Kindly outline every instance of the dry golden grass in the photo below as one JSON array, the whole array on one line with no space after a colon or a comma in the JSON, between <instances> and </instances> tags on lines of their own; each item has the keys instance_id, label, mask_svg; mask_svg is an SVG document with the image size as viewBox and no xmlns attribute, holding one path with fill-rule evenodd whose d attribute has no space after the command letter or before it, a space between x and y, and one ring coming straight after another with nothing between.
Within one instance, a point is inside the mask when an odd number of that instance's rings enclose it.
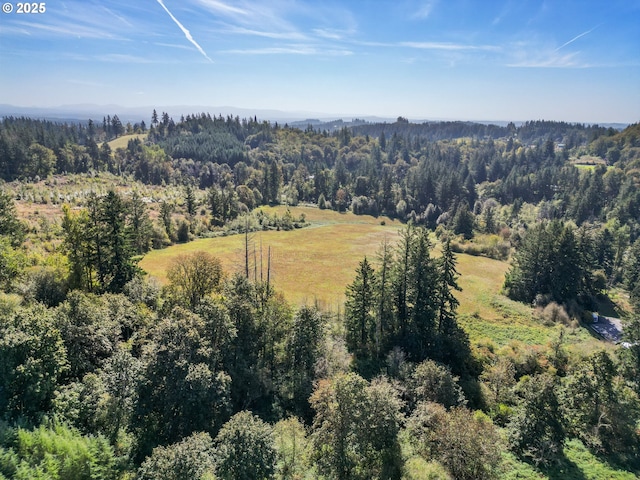
<instances>
[{"instance_id":1,"label":"dry golden grass","mask_svg":"<svg viewBox=\"0 0 640 480\"><path fill-rule=\"evenodd\" d=\"M366 254L376 264L376 254L385 239L392 245L396 243L402 224L382 217L360 216L308 207L290 207L291 213L297 219L303 212L310 227L289 231L262 231L250 235L250 276L262 277L266 279L267 249L271 246L271 279L273 286L284 294L288 301L295 305L317 303L322 308L334 311L343 308L345 287L352 282L358 264ZM558 336L560 327L549 327L542 324L531 307L508 299L500 293L509 263L484 257L457 254L459 278L458 282L463 291L455 293L460 302L459 321L474 342L488 338L500 347L515 340L531 345L544 345ZM152 276L165 283L165 271L177 255L203 250L220 258L227 274L244 271L244 234L202 239L161 250L152 251L140 262L140 266ZM568 331L566 339L573 347L591 351L602 343L590 337L583 328ZM262 207L265 213L282 215L287 207ZM437 257L440 253L440 244L433 251ZM254 264L253 251L254 244L256 248L256 258ZM260 262L260 245L262 245L263 258Z\"/></svg>"},{"instance_id":2,"label":"dry golden grass","mask_svg":"<svg viewBox=\"0 0 640 480\"><path fill-rule=\"evenodd\" d=\"M283 292L286 298L294 304L317 303L327 306L338 306L343 303L345 286L352 281L358 264L364 256L373 257L385 239L392 244L396 242L401 223L383 217L357 216L350 213L340 214L333 211L307 207L290 207L291 213L296 219L303 212L311 226L291 231L266 231L250 234L250 273L266 279L267 271L267 251L271 247L271 280L275 288ZM233 235L224 237L197 240L189 243L151 252L139 263L142 268L162 282L166 281L165 272L175 256L199 250L204 250L220 258L227 273L244 272L245 264L245 235ZM262 208L265 213L283 215L286 207ZM260 266L260 243L263 251L262 270ZM256 259L254 264L253 245L256 249ZM383 219L387 225L379 225Z\"/></svg>"},{"instance_id":3,"label":"dry golden grass","mask_svg":"<svg viewBox=\"0 0 640 480\"><path fill-rule=\"evenodd\" d=\"M128 144L129 140L135 139L139 139L144 142L148 134L144 133L145 134L138 134L124 135L113 140L108 143L112 150L116 150L118 148L126 148Z\"/></svg>"},{"instance_id":4,"label":"dry golden grass","mask_svg":"<svg viewBox=\"0 0 640 480\"><path fill-rule=\"evenodd\" d=\"M498 300L506 299L499 294L504 282L504 276L509 267L507 262L492 259L484 257L461 254L457 254L457 269L460 274L459 283L463 290L456 295L461 304L459 310L460 314L478 315L482 318L499 321L504 317L490 305ZM483 302L477 302L480 298Z\"/></svg>"}]
</instances>

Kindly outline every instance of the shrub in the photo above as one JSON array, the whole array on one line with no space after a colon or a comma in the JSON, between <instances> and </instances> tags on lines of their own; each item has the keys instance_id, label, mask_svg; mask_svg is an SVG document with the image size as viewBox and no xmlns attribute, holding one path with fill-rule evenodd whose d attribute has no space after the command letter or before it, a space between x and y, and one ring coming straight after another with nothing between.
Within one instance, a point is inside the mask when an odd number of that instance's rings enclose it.
<instances>
[{"instance_id":1,"label":"shrub","mask_svg":"<svg viewBox=\"0 0 640 480\"><path fill-rule=\"evenodd\" d=\"M559 323L566 325L570 325L570 318L565 309L562 305L560 305L555 302L550 302L542 311L542 318L546 325L553 325Z\"/></svg>"},{"instance_id":2,"label":"shrub","mask_svg":"<svg viewBox=\"0 0 640 480\"><path fill-rule=\"evenodd\" d=\"M428 402L421 402L407 422L407 432L415 447L417 452L427 460L438 460L457 480L485 479L494 478L500 458L500 445L497 430L488 417L480 412L474 412L462 407L455 408L448 412L441 405Z\"/></svg>"}]
</instances>

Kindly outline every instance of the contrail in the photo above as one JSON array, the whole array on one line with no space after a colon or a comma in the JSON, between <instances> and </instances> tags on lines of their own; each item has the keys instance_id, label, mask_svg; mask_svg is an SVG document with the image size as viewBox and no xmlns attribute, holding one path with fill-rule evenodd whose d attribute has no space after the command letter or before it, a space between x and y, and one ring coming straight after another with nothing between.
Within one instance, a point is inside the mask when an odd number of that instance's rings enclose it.
<instances>
[{"instance_id":1,"label":"contrail","mask_svg":"<svg viewBox=\"0 0 640 480\"><path fill-rule=\"evenodd\" d=\"M176 18L163 3L163 0L157 0L157 1L167 13L171 18L179 27L183 32L188 41L190 41L198 50L209 62L214 63L213 61L207 54L203 49L194 39L190 33Z\"/></svg>"},{"instance_id":2,"label":"contrail","mask_svg":"<svg viewBox=\"0 0 640 480\"><path fill-rule=\"evenodd\" d=\"M578 35L562 45L554 51L558 51L568 45L574 42L580 38L591 33L592 32L597 28L597 26L593 28Z\"/></svg>"}]
</instances>

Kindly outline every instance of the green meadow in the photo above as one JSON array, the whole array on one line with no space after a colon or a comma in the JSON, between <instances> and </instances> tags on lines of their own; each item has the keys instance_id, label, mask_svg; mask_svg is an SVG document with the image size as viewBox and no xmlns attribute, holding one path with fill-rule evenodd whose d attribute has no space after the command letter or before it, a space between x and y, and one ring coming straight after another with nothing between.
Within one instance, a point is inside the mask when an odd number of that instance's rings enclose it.
<instances>
[{"instance_id":1,"label":"green meadow","mask_svg":"<svg viewBox=\"0 0 640 480\"><path fill-rule=\"evenodd\" d=\"M307 227L290 231L265 231L252 233L249 237L249 275L266 280L269 248L271 252L270 280L275 289L283 293L286 299L294 305L315 304L326 310L341 311L345 298L345 287L353 281L357 265L365 255L376 263L376 255L384 241L395 244L404 225L385 217L361 216L310 207L289 207L294 218L305 215ZM457 253L460 291L457 295L460 302L459 321L474 342L488 339L500 347L515 341L530 345L544 345L559 335L560 326L551 327L543 325L532 308L509 299L500 293L509 262ZM221 259L225 273L243 272L245 267L245 236L240 234L198 240L151 252L144 257L139 265L151 276L165 284L167 269L177 256L203 250ZM568 342L590 349L589 345L599 343L583 329L569 329ZM283 215L287 207L262 207L265 213Z\"/></svg>"}]
</instances>

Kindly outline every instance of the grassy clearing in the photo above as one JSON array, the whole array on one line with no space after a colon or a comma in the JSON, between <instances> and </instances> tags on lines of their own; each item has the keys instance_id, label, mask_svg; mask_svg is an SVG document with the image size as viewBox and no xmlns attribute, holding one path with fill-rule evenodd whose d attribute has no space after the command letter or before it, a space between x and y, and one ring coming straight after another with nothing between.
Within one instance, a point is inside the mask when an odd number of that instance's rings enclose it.
<instances>
[{"instance_id":1,"label":"grassy clearing","mask_svg":"<svg viewBox=\"0 0 640 480\"><path fill-rule=\"evenodd\" d=\"M384 239L395 244L401 224L387 218L355 215L307 207L290 207L291 213L296 218L303 212L311 226L303 229L290 231L264 231L250 235L250 272L261 278L260 245L262 245L262 275L266 280L267 252L271 247L271 280L275 288L283 292L288 300L295 304L307 304L316 303L328 307L340 307L344 301L345 286L353 280L355 269L364 256L374 257ZM162 282L166 281L165 272L175 256L201 250L207 251L220 258L227 273L244 271L244 235L232 235L224 237L197 240L189 243L151 252L139 263L142 268ZM263 208L265 213L282 215L287 207ZM256 250L255 264L253 257L254 245Z\"/></svg>"},{"instance_id":2,"label":"grassy clearing","mask_svg":"<svg viewBox=\"0 0 640 480\"><path fill-rule=\"evenodd\" d=\"M564 455L559 461L544 469L538 469L529 464L519 460L509 452L503 452L501 479L506 480L586 480L630 480L638 478L636 474L615 467L594 455L577 439L567 441L563 451Z\"/></svg>"},{"instance_id":3,"label":"grassy clearing","mask_svg":"<svg viewBox=\"0 0 640 480\"><path fill-rule=\"evenodd\" d=\"M136 134L124 135L113 140L108 143L112 150L116 150L118 148L126 148L128 144L129 140L135 139L139 139L144 142L146 140L148 133L142 134Z\"/></svg>"},{"instance_id":4,"label":"grassy clearing","mask_svg":"<svg viewBox=\"0 0 640 480\"><path fill-rule=\"evenodd\" d=\"M250 235L250 275L261 276L266 279L267 248L271 246L271 280L276 289L283 292L288 301L296 305L316 303L323 308L335 311L343 308L345 286L353 281L356 267L365 255L373 259L385 239L392 244L396 242L402 225L387 218L356 215L308 207L289 207L294 218L304 214L310 227L291 231L264 231ZM463 291L455 293L459 300L460 323L468 333L472 342L489 339L500 347L516 341L529 345L545 345L560 334L560 326L549 327L542 324L531 307L510 300L500 293L509 266L508 262L458 253L459 283ZM139 264L143 269L162 282L166 281L165 273L175 256L201 250L207 251L220 258L227 273L244 272L244 235L233 235L224 237L201 239L188 243L150 252ZM568 329L565 338L570 346L588 351L602 343L581 329ZM283 215L287 207L262 207L265 213ZM435 246L435 254L439 256L439 246ZM261 244L263 259L259 260ZM255 262L253 256L255 246Z\"/></svg>"},{"instance_id":5,"label":"grassy clearing","mask_svg":"<svg viewBox=\"0 0 640 480\"><path fill-rule=\"evenodd\" d=\"M608 480L630 480L638 478L635 474L615 467L594 455L578 440L574 439L567 442L564 448L564 456L547 468L537 468L530 464L520 460L509 451L503 450L499 476L501 480ZM451 478L440 464L428 461L413 453L403 445L406 458L404 480L447 480Z\"/></svg>"},{"instance_id":6,"label":"grassy clearing","mask_svg":"<svg viewBox=\"0 0 640 480\"><path fill-rule=\"evenodd\" d=\"M62 208L65 204L73 208L79 208L85 206L88 197L92 192L99 196L105 195L111 188L126 198L135 190L143 197L148 199L147 207L152 218L156 218L160 202L164 200L180 205L182 201L183 192L180 187L172 186L166 186L146 185L125 176L118 176L103 172L99 174L88 173L84 174L56 175L35 183L10 182L2 186L16 198L16 207L19 217L33 225L44 218L51 222L58 222L62 216Z\"/></svg>"},{"instance_id":7,"label":"grassy clearing","mask_svg":"<svg viewBox=\"0 0 640 480\"><path fill-rule=\"evenodd\" d=\"M534 316L532 308L509 299L500 293L504 282L504 277L510 265L506 262L482 257L458 254L458 271L460 275L459 281L462 291L456 294L460 302L459 313L459 321L472 340L490 339L500 347L514 340L531 345L541 345L547 343L553 336L557 336L555 329L543 326Z\"/></svg>"}]
</instances>

